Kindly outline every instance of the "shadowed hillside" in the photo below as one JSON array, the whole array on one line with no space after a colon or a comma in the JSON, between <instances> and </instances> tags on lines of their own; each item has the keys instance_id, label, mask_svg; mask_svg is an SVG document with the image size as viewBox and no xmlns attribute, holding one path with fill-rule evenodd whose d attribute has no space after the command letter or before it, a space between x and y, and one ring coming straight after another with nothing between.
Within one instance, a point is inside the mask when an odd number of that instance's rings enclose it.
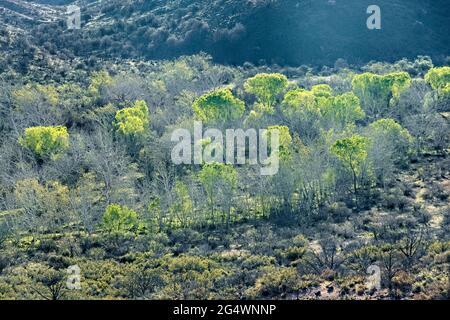
<instances>
[{"instance_id":1,"label":"shadowed hillside","mask_svg":"<svg viewBox=\"0 0 450 320\"><path fill-rule=\"evenodd\" d=\"M341 57L351 63L360 64L373 60L395 61L401 58L426 54L431 56L437 63L444 62L450 51L449 35L450 31L450 2L441 0L413 1L409 0L377 1L382 11L382 30L368 30L366 26L367 8L374 1L364 0L271 0L238 1L234 0L198 1L187 0L167 1L113 1L75 1L82 9L83 26L81 30L69 31L65 29L64 7L55 6L54 17L60 17L58 22L35 22L23 28L24 34L33 35L30 44L51 52L56 51L62 54L89 57L107 57L165 59L204 51L212 55L215 60L222 63L240 64L247 61L255 63L275 63L287 65L314 64L332 64ZM1 0L0 7L6 8L2 21L19 14L34 15L43 15L35 10L29 10L29 2L14 0ZM39 1L48 12L48 5L60 5L71 1ZM26 18L15 21L29 22Z\"/></svg>"}]
</instances>

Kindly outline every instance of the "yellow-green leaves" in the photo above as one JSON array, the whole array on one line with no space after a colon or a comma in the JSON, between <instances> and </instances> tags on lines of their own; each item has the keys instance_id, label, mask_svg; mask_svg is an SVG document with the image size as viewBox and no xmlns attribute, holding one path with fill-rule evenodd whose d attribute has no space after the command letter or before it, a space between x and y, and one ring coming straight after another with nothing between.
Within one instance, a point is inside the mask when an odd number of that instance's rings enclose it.
<instances>
[{"instance_id":1,"label":"yellow-green leaves","mask_svg":"<svg viewBox=\"0 0 450 320\"><path fill-rule=\"evenodd\" d=\"M440 94L449 95L450 95L450 67L445 66L447 67L435 68L430 69L428 73L426 74L425 79L430 86L435 90L437 90Z\"/></svg>"},{"instance_id":2,"label":"yellow-green leaves","mask_svg":"<svg viewBox=\"0 0 450 320\"><path fill-rule=\"evenodd\" d=\"M412 80L409 74L405 72L400 72L396 73L388 74L384 76L391 84L392 97L390 101L391 105L396 104L400 98L400 95L405 91L411 87L412 81Z\"/></svg>"},{"instance_id":3,"label":"yellow-green leaves","mask_svg":"<svg viewBox=\"0 0 450 320\"><path fill-rule=\"evenodd\" d=\"M232 189L236 188L237 182L237 172L232 166L221 163L210 163L204 165L199 173L198 177L203 186L208 194L211 194L217 192L219 185L224 187L226 186Z\"/></svg>"},{"instance_id":4,"label":"yellow-green leaves","mask_svg":"<svg viewBox=\"0 0 450 320\"><path fill-rule=\"evenodd\" d=\"M271 154L274 155L278 156L279 154L282 158L286 158L289 156L290 152L289 150L292 142L292 136L291 136L289 127L285 126L278 125L276 126L271 126L267 128L267 136L265 137L267 140L269 144L271 140L271 136L274 131L278 131L279 143L279 150L271 150ZM272 146L269 145L269 148L272 149Z\"/></svg>"},{"instance_id":5,"label":"yellow-green leaves","mask_svg":"<svg viewBox=\"0 0 450 320\"><path fill-rule=\"evenodd\" d=\"M311 91L300 89L295 89L287 92L281 105L281 111L287 117L292 120L298 120L306 122L313 123L320 120L324 126L332 125L340 129L346 128L346 126L364 118L365 114L361 108L359 98L350 92L345 93L337 96L333 96L333 92L330 86L324 84L311 87Z\"/></svg>"},{"instance_id":6,"label":"yellow-green leaves","mask_svg":"<svg viewBox=\"0 0 450 320\"><path fill-rule=\"evenodd\" d=\"M288 81L287 77L281 74L277 73L268 74L266 73L261 73L247 80L244 85L244 88L247 93L254 94L257 99L257 103L255 107L256 111L264 113L265 112L270 114L275 111L274 107L277 101L278 96L286 89L288 85Z\"/></svg>"},{"instance_id":7,"label":"yellow-green leaves","mask_svg":"<svg viewBox=\"0 0 450 320\"><path fill-rule=\"evenodd\" d=\"M193 104L193 109L198 119L207 123L211 123L218 122L223 123L237 119L241 117L245 110L245 105L243 101L233 96L231 90L224 88L218 89L205 94L195 100Z\"/></svg>"},{"instance_id":8,"label":"yellow-green leaves","mask_svg":"<svg viewBox=\"0 0 450 320\"><path fill-rule=\"evenodd\" d=\"M350 170L352 174L353 186L353 191L356 195L358 191L358 178L362 171L362 165L367 158L368 154L367 150L368 148L368 139L362 136L354 134L355 135L335 141L331 148L331 152L343 163L346 168Z\"/></svg>"},{"instance_id":9,"label":"yellow-green leaves","mask_svg":"<svg viewBox=\"0 0 450 320\"><path fill-rule=\"evenodd\" d=\"M384 115L389 108L397 103L401 93L408 89L411 85L412 81L408 73L404 72L397 72L384 75L380 75L369 73L360 74L355 76L352 81L353 91L360 99L364 109L369 115L375 118L378 118Z\"/></svg>"},{"instance_id":10,"label":"yellow-green leaves","mask_svg":"<svg viewBox=\"0 0 450 320\"><path fill-rule=\"evenodd\" d=\"M334 97L328 98L328 102L324 103L320 108L322 111L324 117L331 122L340 129L342 129L358 120L364 119L365 114L360 105L360 101L358 97L350 91L341 95Z\"/></svg>"},{"instance_id":11,"label":"yellow-green leaves","mask_svg":"<svg viewBox=\"0 0 450 320\"><path fill-rule=\"evenodd\" d=\"M194 218L192 214L194 205L189 193L189 189L187 185L181 181L177 181L173 189L174 195L175 195L173 203L170 208L170 210L174 218L172 222L172 227L180 227L184 228L195 223Z\"/></svg>"},{"instance_id":12,"label":"yellow-green leaves","mask_svg":"<svg viewBox=\"0 0 450 320\"><path fill-rule=\"evenodd\" d=\"M311 91L307 91L303 89L295 89L286 93L282 105L281 109L283 114L289 118L300 116L302 114L313 114L320 115L315 95Z\"/></svg>"},{"instance_id":13,"label":"yellow-green leaves","mask_svg":"<svg viewBox=\"0 0 450 320\"><path fill-rule=\"evenodd\" d=\"M69 188L56 181L49 181L44 184L39 183L37 179L24 179L16 182L14 189L14 194L15 202L19 209L26 214L28 218L32 220L37 219L41 222L39 229L46 230L50 230L55 233L55 227L60 227L68 223L72 218L72 214L70 208L70 199ZM34 231L41 231L37 229Z\"/></svg>"},{"instance_id":14,"label":"yellow-green leaves","mask_svg":"<svg viewBox=\"0 0 450 320\"><path fill-rule=\"evenodd\" d=\"M25 129L24 135L19 140L20 145L31 150L39 159L43 160L49 158L55 159L69 147L69 135L66 127L62 126L51 127L44 127L40 126L38 127L33 127Z\"/></svg>"},{"instance_id":15,"label":"yellow-green leaves","mask_svg":"<svg viewBox=\"0 0 450 320\"><path fill-rule=\"evenodd\" d=\"M320 85L316 85L311 88L311 92L317 97L330 97L333 95L333 91L331 87L329 85L325 84L318 84Z\"/></svg>"},{"instance_id":16,"label":"yellow-green leaves","mask_svg":"<svg viewBox=\"0 0 450 320\"><path fill-rule=\"evenodd\" d=\"M218 209L223 212L227 212L227 225L230 221L231 210L230 201L237 186L238 179L236 170L233 166L220 163L214 163L205 164L198 174L198 178L205 191L210 212L210 220L211 218L213 223L215 219L215 213Z\"/></svg>"},{"instance_id":17,"label":"yellow-green leaves","mask_svg":"<svg viewBox=\"0 0 450 320\"><path fill-rule=\"evenodd\" d=\"M149 113L147 105L145 101L136 101L133 107L127 108L122 109L117 112L115 117L116 121L116 127L118 132L126 136L135 136L141 134L145 131L149 124Z\"/></svg>"},{"instance_id":18,"label":"yellow-green leaves","mask_svg":"<svg viewBox=\"0 0 450 320\"><path fill-rule=\"evenodd\" d=\"M384 75L380 75L369 73L365 73L355 76L352 81L353 90L360 98L364 98L370 95L377 96L381 99L385 99L389 98L389 94L391 94L398 97L399 94L409 88L412 80L408 73L404 72L397 72Z\"/></svg>"},{"instance_id":19,"label":"yellow-green leaves","mask_svg":"<svg viewBox=\"0 0 450 320\"><path fill-rule=\"evenodd\" d=\"M333 154L335 154L339 160L341 160L344 164L349 166L352 170L356 171L360 165L367 157L367 149L368 143L367 138L359 135L353 135L353 136L337 140L332 146L331 150Z\"/></svg>"},{"instance_id":20,"label":"yellow-green leaves","mask_svg":"<svg viewBox=\"0 0 450 320\"><path fill-rule=\"evenodd\" d=\"M392 119L381 119L369 125L373 131L377 133L386 135L388 139L394 142L398 141L400 139L411 142L412 138L407 129L404 129L399 123Z\"/></svg>"},{"instance_id":21,"label":"yellow-green leaves","mask_svg":"<svg viewBox=\"0 0 450 320\"><path fill-rule=\"evenodd\" d=\"M138 214L134 211L125 206L121 206L117 204L112 204L108 206L103 216L103 225L108 232L115 233L122 233L136 231L139 227L139 221Z\"/></svg>"}]
</instances>

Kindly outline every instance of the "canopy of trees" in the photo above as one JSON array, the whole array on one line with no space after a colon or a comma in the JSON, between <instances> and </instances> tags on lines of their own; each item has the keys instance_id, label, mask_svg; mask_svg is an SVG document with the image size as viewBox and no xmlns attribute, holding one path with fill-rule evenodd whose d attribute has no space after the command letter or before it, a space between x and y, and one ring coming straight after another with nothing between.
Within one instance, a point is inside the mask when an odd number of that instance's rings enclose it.
<instances>
[{"instance_id":1,"label":"canopy of trees","mask_svg":"<svg viewBox=\"0 0 450 320\"><path fill-rule=\"evenodd\" d=\"M53 158L59 155L69 147L69 135L66 127L62 126L58 126L56 127L38 127L26 128L23 136L19 139L19 143L24 147L29 148L39 159Z\"/></svg>"},{"instance_id":2,"label":"canopy of trees","mask_svg":"<svg viewBox=\"0 0 450 320\"><path fill-rule=\"evenodd\" d=\"M145 101L136 101L135 105L129 108L125 108L117 112L115 118L118 132L124 135L137 135L143 133L149 125L149 113L147 105Z\"/></svg>"},{"instance_id":3,"label":"canopy of trees","mask_svg":"<svg viewBox=\"0 0 450 320\"><path fill-rule=\"evenodd\" d=\"M86 69L70 69L51 80L17 76L14 87L0 75L0 281L0 299L362 299L448 299L449 216L449 125L446 99L439 92L449 85L446 68L434 67L430 58L425 57L393 63L375 62L360 68L338 66L320 71L306 67L253 66L231 67L217 64L203 54L167 61L107 63ZM171 158L174 145L171 136L177 128L189 133L197 120L203 121L204 132L216 128L225 135L227 129L241 129L245 136L244 155L251 153L249 132L263 132L257 136L258 147L267 144L267 158L230 164L219 161L175 164ZM81 290L70 290L66 284L69 267L78 266L82 275ZM380 267L381 288L372 288L366 281L369 266ZM205 152L213 149L220 142L200 136L200 145L187 144ZM277 171L272 175L260 174L278 156ZM278 133L279 148L270 139Z\"/></svg>"},{"instance_id":4,"label":"canopy of trees","mask_svg":"<svg viewBox=\"0 0 450 320\"><path fill-rule=\"evenodd\" d=\"M103 224L106 230L117 233L124 232L136 231L138 227L138 214L134 211L130 209L125 206L121 206L116 204L112 204L107 207L103 216Z\"/></svg>"},{"instance_id":5,"label":"canopy of trees","mask_svg":"<svg viewBox=\"0 0 450 320\"><path fill-rule=\"evenodd\" d=\"M428 73L426 74L425 79L432 87L433 89L438 90L440 94L449 95L450 93L450 67L442 67L440 68L434 68L430 69Z\"/></svg>"},{"instance_id":6,"label":"canopy of trees","mask_svg":"<svg viewBox=\"0 0 450 320\"><path fill-rule=\"evenodd\" d=\"M411 78L409 74L405 72L400 72L396 73L391 73L383 75L379 75L370 73L365 73L355 76L352 81L353 91L360 99L364 110L371 117L376 119L387 115L391 112L391 108L395 106L400 97L401 93L409 88L411 84Z\"/></svg>"},{"instance_id":7,"label":"canopy of trees","mask_svg":"<svg viewBox=\"0 0 450 320\"><path fill-rule=\"evenodd\" d=\"M243 115L245 108L244 102L233 96L231 90L227 89L217 89L206 94L196 99L193 104L193 109L197 117L201 120L207 122L225 122L237 119Z\"/></svg>"},{"instance_id":8,"label":"canopy of trees","mask_svg":"<svg viewBox=\"0 0 450 320\"><path fill-rule=\"evenodd\" d=\"M255 76L249 79L245 82L244 87L245 91L256 96L257 100L255 107L256 111L262 112L273 113L275 104L279 95L285 90L288 85L288 81L287 77L281 74L273 73L275 74L267 74L263 73Z\"/></svg>"}]
</instances>

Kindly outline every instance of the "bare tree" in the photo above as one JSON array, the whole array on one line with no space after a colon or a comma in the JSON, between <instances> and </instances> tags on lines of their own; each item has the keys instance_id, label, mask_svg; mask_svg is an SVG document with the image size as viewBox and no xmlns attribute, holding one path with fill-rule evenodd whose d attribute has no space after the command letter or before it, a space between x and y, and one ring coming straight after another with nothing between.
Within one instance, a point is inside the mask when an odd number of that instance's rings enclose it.
<instances>
[{"instance_id":1,"label":"bare tree","mask_svg":"<svg viewBox=\"0 0 450 320\"><path fill-rule=\"evenodd\" d=\"M98 130L91 139L86 140L87 149L86 160L88 165L100 180L104 186L103 193L106 204L117 203L133 204L137 195L135 191L136 181L141 175L138 171L137 165L131 162L130 158L127 154L124 146L114 142L111 133Z\"/></svg>"},{"instance_id":2,"label":"bare tree","mask_svg":"<svg viewBox=\"0 0 450 320\"><path fill-rule=\"evenodd\" d=\"M425 244L426 246L425 237L425 231L422 229L418 230L409 230L404 238L398 242L398 248L400 252L401 252L405 259L405 266L407 269L411 268L420 256L424 254Z\"/></svg>"},{"instance_id":3,"label":"bare tree","mask_svg":"<svg viewBox=\"0 0 450 320\"><path fill-rule=\"evenodd\" d=\"M385 279L386 285L389 289L392 290L393 279L397 273L401 270L401 263L400 254L397 248L394 245L388 244L382 247L379 255L379 259L382 265L382 268L384 272Z\"/></svg>"},{"instance_id":4,"label":"bare tree","mask_svg":"<svg viewBox=\"0 0 450 320\"><path fill-rule=\"evenodd\" d=\"M311 248L309 251L311 258L307 260L307 264L317 273L321 273L327 269L332 270L336 270L345 262L346 258L343 254L343 249L339 243L337 238L329 238L320 240L317 248Z\"/></svg>"}]
</instances>

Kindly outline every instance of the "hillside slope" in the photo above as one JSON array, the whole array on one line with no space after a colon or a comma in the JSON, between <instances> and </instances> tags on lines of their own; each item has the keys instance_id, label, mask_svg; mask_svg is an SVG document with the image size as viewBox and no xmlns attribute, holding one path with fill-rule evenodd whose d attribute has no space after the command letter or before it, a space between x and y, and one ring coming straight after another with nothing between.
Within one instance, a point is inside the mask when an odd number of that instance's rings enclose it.
<instances>
[{"instance_id":1,"label":"hillside slope","mask_svg":"<svg viewBox=\"0 0 450 320\"><path fill-rule=\"evenodd\" d=\"M366 26L367 14L366 9L374 1L364 0L247 0L214 0L135 1L127 0L93 1L85 0L72 2L81 7L83 24L82 30L66 30L63 5L73 1L55 0L27 1L15 0L0 0L0 26L2 33L19 27L27 35L30 44L49 52L86 57L165 59L204 51L212 55L217 62L239 64L247 61L255 63L261 62L292 65L307 64L332 64L340 57L351 63L358 64L373 60L393 61L402 58L426 54L432 56L435 61L443 63L450 54L450 2L443 0L377 0L382 12L382 30L368 30Z\"/></svg>"}]
</instances>

